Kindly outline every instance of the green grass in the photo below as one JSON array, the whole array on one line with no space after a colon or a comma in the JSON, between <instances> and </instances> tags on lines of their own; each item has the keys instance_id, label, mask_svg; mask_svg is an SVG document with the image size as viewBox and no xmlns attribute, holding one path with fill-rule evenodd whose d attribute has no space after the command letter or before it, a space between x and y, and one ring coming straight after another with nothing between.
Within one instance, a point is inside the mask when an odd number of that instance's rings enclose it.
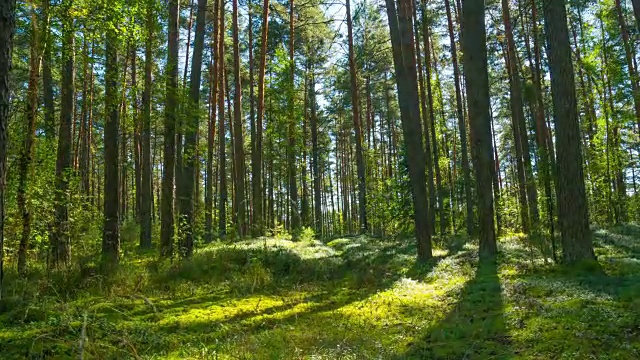
<instances>
[{"instance_id":1,"label":"green grass","mask_svg":"<svg viewBox=\"0 0 640 360\"><path fill-rule=\"evenodd\" d=\"M191 261L171 263L154 260L154 254L127 254L128 261L114 274L106 277L88 264L64 274L45 275L34 272L29 279L19 281L9 273L10 296L0 304L0 359L55 359L78 358L83 326L87 339L82 347L85 359L513 359L640 359L640 228L631 226L595 231L600 271L580 272L553 265L527 247L521 237L501 239L498 263L478 265L476 246L459 238L450 239L436 248L432 262L416 264L414 241L360 237L334 240L326 244L313 241L292 242L287 240L260 239L231 244L217 244L198 250Z\"/></svg>"}]
</instances>

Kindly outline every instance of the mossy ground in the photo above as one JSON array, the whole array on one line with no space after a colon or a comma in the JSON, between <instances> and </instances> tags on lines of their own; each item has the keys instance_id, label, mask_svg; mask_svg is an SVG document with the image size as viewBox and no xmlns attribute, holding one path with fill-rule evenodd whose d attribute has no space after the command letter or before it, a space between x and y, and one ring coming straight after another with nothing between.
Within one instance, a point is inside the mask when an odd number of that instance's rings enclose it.
<instances>
[{"instance_id":1,"label":"mossy ground","mask_svg":"<svg viewBox=\"0 0 640 360\"><path fill-rule=\"evenodd\" d=\"M640 359L640 227L628 226L605 231L596 231L596 251L602 270L585 272L566 269L543 260L517 237L501 239L497 265L478 265L476 246L459 238L448 239L435 250L432 262L416 264L414 241L359 237L334 240L326 244L314 241L293 242L275 239L260 239L231 244L215 244L199 250L189 262L158 262L153 254L135 254L114 274L107 277L89 266L62 274L34 274L25 281L10 277L10 296L0 304L0 359L54 359L77 358L82 350L85 359L332 359ZM80 346L83 329L87 340Z\"/></svg>"}]
</instances>

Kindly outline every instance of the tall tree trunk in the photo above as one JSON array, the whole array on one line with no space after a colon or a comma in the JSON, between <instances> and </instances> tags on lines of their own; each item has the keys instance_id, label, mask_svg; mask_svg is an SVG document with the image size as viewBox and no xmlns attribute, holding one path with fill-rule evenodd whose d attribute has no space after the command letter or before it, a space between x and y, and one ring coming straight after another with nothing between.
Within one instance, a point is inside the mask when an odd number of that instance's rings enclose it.
<instances>
[{"instance_id":1,"label":"tall tree trunk","mask_svg":"<svg viewBox=\"0 0 640 360\"><path fill-rule=\"evenodd\" d=\"M19 175L17 195L17 201L18 207L22 215L22 234L20 240L18 255L18 272L25 275L26 269L26 258L31 232L31 215L29 211L27 201L28 183L31 172L31 166L33 158L36 126L36 119L38 103L38 81L42 56L41 49L41 37L38 25L38 21L34 6L31 9L31 19L30 60L26 107L25 111L26 119L24 123L24 135L23 146L20 158L19 167Z\"/></svg>"},{"instance_id":2,"label":"tall tree trunk","mask_svg":"<svg viewBox=\"0 0 640 360\"><path fill-rule=\"evenodd\" d=\"M10 103L10 98L9 77L12 67L13 38L15 30L15 18L16 0L9 0L7 1L0 1L0 299L2 299L4 287L3 288L4 272L4 217L5 213L4 200L4 193L6 181L6 168L8 136L8 126Z\"/></svg>"},{"instance_id":3,"label":"tall tree trunk","mask_svg":"<svg viewBox=\"0 0 640 360\"><path fill-rule=\"evenodd\" d=\"M205 200L205 241L208 243L213 240L213 218L214 178L213 174L214 170L213 164L214 148L214 142L216 133L217 119L218 76L217 66L220 61L217 51L218 49L219 19L219 4L220 0L214 0L213 7L213 29L211 45L212 58L210 66L210 96L209 100L210 112L210 117L208 125L206 177Z\"/></svg>"},{"instance_id":4,"label":"tall tree trunk","mask_svg":"<svg viewBox=\"0 0 640 360\"><path fill-rule=\"evenodd\" d=\"M72 1L68 0L62 4L63 31L62 38L62 66L61 102L60 121L56 167L56 183L54 227L51 239L51 248L52 254L51 265L57 267L68 263L70 255L70 240L68 232L68 191L71 162L71 127L73 115L74 101L74 40L75 34L73 18L71 14Z\"/></svg>"},{"instance_id":5,"label":"tall tree trunk","mask_svg":"<svg viewBox=\"0 0 640 360\"><path fill-rule=\"evenodd\" d=\"M590 230L584 179L581 146L573 68L569 39L565 4L564 0L544 0L545 25L548 44L549 67L551 78L551 85L555 116L558 158L557 156L558 197L559 201L558 212L563 248L563 258L566 263L573 263L585 260L594 260L594 255Z\"/></svg>"},{"instance_id":6,"label":"tall tree trunk","mask_svg":"<svg viewBox=\"0 0 640 360\"><path fill-rule=\"evenodd\" d=\"M309 66L310 68L308 58L305 67L305 76L303 88L304 99L302 123L302 155L301 178L302 195L301 198L301 223L304 228L310 226L309 219L309 198L307 182L307 146L308 142L307 140L308 136L307 125L309 114L309 94L308 90Z\"/></svg>"},{"instance_id":7,"label":"tall tree trunk","mask_svg":"<svg viewBox=\"0 0 640 360\"><path fill-rule=\"evenodd\" d=\"M198 131L200 123L200 91L202 72L202 64L204 45L207 0L198 0L197 7L195 37L189 91L189 102L188 121L183 129L184 133L183 169L180 174L181 178L178 184L180 207L180 253L182 257L191 258L193 251L193 241L195 225L195 193L197 166L197 148Z\"/></svg>"},{"instance_id":8,"label":"tall tree trunk","mask_svg":"<svg viewBox=\"0 0 640 360\"><path fill-rule=\"evenodd\" d=\"M263 214L262 179L262 156L263 128L265 87L265 74L268 30L269 0L264 0L263 7L262 20L260 62L258 77L258 95L257 108L255 150L252 160L252 166L253 184L252 184L254 208L254 228L253 236L259 236L264 234Z\"/></svg>"},{"instance_id":9,"label":"tall tree trunk","mask_svg":"<svg viewBox=\"0 0 640 360\"><path fill-rule=\"evenodd\" d=\"M237 215L237 234L241 239L245 234L245 181L244 146L242 116L242 103L241 68L239 45L238 10L238 0L233 0L233 39L234 73L234 145L235 183L235 200Z\"/></svg>"},{"instance_id":10,"label":"tall tree trunk","mask_svg":"<svg viewBox=\"0 0 640 360\"><path fill-rule=\"evenodd\" d=\"M120 151L120 157L121 161L118 163L120 167L119 177L120 205L119 215L121 223L127 219L128 202L127 171L127 153L126 149L127 139L127 104L126 91L127 85L126 81L130 52L125 52L123 64L122 83L121 97L119 114L120 122L120 137L119 141Z\"/></svg>"},{"instance_id":11,"label":"tall tree trunk","mask_svg":"<svg viewBox=\"0 0 640 360\"><path fill-rule=\"evenodd\" d=\"M462 98L462 92L460 82L460 73L459 69L457 49L449 0L445 0L445 5L447 13L448 30L450 41L456 98L456 114L458 122L458 131L460 135L461 149L460 148L461 155L464 187L466 210L466 230L468 235L472 235L474 226L473 221L473 201L471 193L471 178L468 154L467 135L466 121L463 110L464 106Z\"/></svg>"},{"instance_id":12,"label":"tall tree trunk","mask_svg":"<svg viewBox=\"0 0 640 360\"><path fill-rule=\"evenodd\" d=\"M143 113L141 157L141 167L142 171L141 180L140 217L140 222L141 228L139 246L143 249L148 249L152 247L152 231L151 227L152 221L152 205L153 201L152 178L151 143L151 95L153 83L152 73L153 65L153 52L155 28L155 11L154 13L155 0L146 0L146 21L147 33L145 47L145 69L144 90L142 96Z\"/></svg>"},{"instance_id":13,"label":"tall tree trunk","mask_svg":"<svg viewBox=\"0 0 640 360\"><path fill-rule=\"evenodd\" d=\"M167 75L164 128L165 126L164 139L164 157L162 187L161 222L161 256L170 258L173 254L174 220L174 209L173 198L175 174L176 144L175 140L178 102L178 86L179 26L179 0L169 0L169 23L168 34Z\"/></svg>"},{"instance_id":14,"label":"tall tree trunk","mask_svg":"<svg viewBox=\"0 0 640 360\"><path fill-rule=\"evenodd\" d=\"M187 78L189 65L189 61L191 45L191 36L193 24L193 12L196 0L189 0L188 7L189 5L189 15L187 21L187 35L186 44L185 61L183 73L182 85L185 87L187 86Z\"/></svg>"},{"instance_id":15,"label":"tall tree trunk","mask_svg":"<svg viewBox=\"0 0 640 360\"><path fill-rule=\"evenodd\" d=\"M50 0L42 0L42 10L43 24L42 28L44 41L43 42L47 44L44 49L42 68L42 75L44 107L44 130L46 138L50 141L54 139L56 134L55 123L55 110L54 103L53 80L51 66L52 68L52 56L53 44L50 27Z\"/></svg>"},{"instance_id":16,"label":"tall tree trunk","mask_svg":"<svg viewBox=\"0 0 640 360\"><path fill-rule=\"evenodd\" d=\"M296 138L295 130L297 126L295 116L295 70L294 47L294 40L295 36L294 29L294 0L290 0L290 13L289 34L290 38L289 45L290 77L289 116L287 133L288 137L288 156L287 167L288 181L289 201L287 205L291 208L290 218L291 230L294 238L297 238L300 228L300 222L298 204L298 194L296 168Z\"/></svg>"},{"instance_id":17,"label":"tall tree trunk","mask_svg":"<svg viewBox=\"0 0 640 360\"><path fill-rule=\"evenodd\" d=\"M415 19L414 23L416 39L415 41L420 93L420 103L422 114L424 133L426 158L427 178L428 190L430 198L427 207L428 218L431 222L430 226L426 227L430 230L435 228L435 215L434 211L436 200L436 196L434 184L433 161L431 146L430 133L430 117L433 113L431 83L430 51L430 44L428 38L429 35L426 12L426 5L424 0L422 10L423 36L425 39L425 60L427 76L426 81L423 72L419 33L417 17L417 1L414 1L413 12ZM431 111L427 113L427 99ZM425 87L428 88L428 96L425 92Z\"/></svg>"},{"instance_id":18,"label":"tall tree trunk","mask_svg":"<svg viewBox=\"0 0 640 360\"><path fill-rule=\"evenodd\" d=\"M218 159L219 173L219 203L218 207L219 225L219 239L226 239L226 204L227 200L226 169L226 150L224 117L225 95L224 86L225 82L224 59L224 12L225 6L224 1L220 0L220 11L218 17L219 24L218 55L218 83L219 95L218 99L219 119L218 137L219 147L219 155Z\"/></svg>"},{"instance_id":19,"label":"tall tree trunk","mask_svg":"<svg viewBox=\"0 0 640 360\"><path fill-rule=\"evenodd\" d=\"M362 130L360 122L360 116L359 112L360 104L357 82L357 77L353 39L353 29L350 6L350 0L346 0L346 12L348 32L350 80L351 86L352 107L355 135L356 159L358 182L358 192L360 233L366 233L368 230L366 211L366 182L364 158L362 144Z\"/></svg>"},{"instance_id":20,"label":"tall tree trunk","mask_svg":"<svg viewBox=\"0 0 640 360\"><path fill-rule=\"evenodd\" d=\"M140 104L138 99L137 76L137 46L132 44L130 45L131 69L131 104L133 112L132 114L134 122L133 135L134 174L135 194L135 204L134 211L136 224L140 224L140 214L142 187L141 182L141 140L142 122L141 113L139 110Z\"/></svg>"},{"instance_id":21,"label":"tall tree trunk","mask_svg":"<svg viewBox=\"0 0 640 360\"><path fill-rule=\"evenodd\" d=\"M114 263L118 262L120 241L119 236L119 206L121 194L119 190L119 173L120 167L118 149L119 114L118 87L118 39L115 29L110 28L107 32L106 37L105 87L105 105L106 113L104 137L105 150L104 191L104 226L102 244L102 257L104 261Z\"/></svg>"},{"instance_id":22,"label":"tall tree trunk","mask_svg":"<svg viewBox=\"0 0 640 360\"><path fill-rule=\"evenodd\" d=\"M509 80L510 96L511 123L513 132L518 182L519 203L522 231L526 234L530 233L531 226L529 206L529 200L527 196L527 176L524 162L525 152L528 154L528 143L521 135L526 133L526 129L520 129L524 122L524 115L519 76L516 61L512 28L507 0L502 0L502 7L503 23L505 27L506 51L504 51L505 59L507 66L507 71Z\"/></svg>"},{"instance_id":23,"label":"tall tree trunk","mask_svg":"<svg viewBox=\"0 0 640 360\"><path fill-rule=\"evenodd\" d=\"M89 114L89 104L92 98L92 92L93 72L88 72L93 69L93 63L89 64L92 58L87 47L87 40L85 40L83 71L82 106L80 121L79 145L77 149L79 157L78 167L80 175L80 188L81 192L85 197L85 201L89 199L90 186L89 151L88 147L89 131L89 126L88 122ZM92 53L94 45L96 44L92 43ZM87 34L85 30L85 36Z\"/></svg>"},{"instance_id":24,"label":"tall tree trunk","mask_svg":"<svg viewBox=\"0 0 640 360\"><path fill-rule=\"evenodd\" d=\"M179 193L183 177L184 141L184 126L182 113L177 114L176 135L175 168L175 181L176 189L174 203L174 211L177 216L181 215ZM185 57L185 61L181 86L179 85L180 90L186 88L187 84L187 79L189 64L189 60L191 45L191 37L193 17L194 0L189 0L188 6L189 8L189 16L187 22L187 33ZM178 21L179 31L181 30L180 23L180 10Z\"/></svg>"},{"instance_id":25,"label":"tall tree trunk","mask_svg":"<svg viewBox=\"0 0 640 360\"><path fill-rule=\"evenodd\" d=\"M537 5L535 0L531 0L531 15L534 59L533 76L534 97L535 97L534 115L535 119L540 162L540 169L543 178L547 212L547 219L551 240L553 260L557 262L556 255L555 231L554 226L554 205L551 182L552 180L551 170L553 162L548 140L549 136L549 130L546 124L543 98L541 60L540 41L537 14Z\"/></svg>"},{"instance_id":26,"label":"tall tree trunk","mask_svg":"<svg viewBox=\"0 0 640 360\"><path fill-rule=\"evenodd\" d=\"M316 105L315 78L313 67L312 67L309 87L311 102L311 123L312 157L313 184L314 190L315 226L316 236L321 237L323 228L321 198L321 180L319 164L318 124ZM333 195L331 200L333 204Z\"/></svg>"},{"instance_id":27,"label":"tall tree trunk","mask_svg":"<svg viewBox=\"0 0 640 360\"><path fill-rule=\"evenodd\" d=\"M428 216L425 172L425 156L422 144L422 131L420 121L417 77L416 72L416 61L413 40L411 0L400 0L398 14L393 0L386 0L387 14L389 23L394 65L398 90L398 99L400 104L402 125L411 186L414 211L414 223L418 249L418 260L423 261L432 258L431 239L432 229L429 229L430 224Z\"/></svg>"},{"instance_id":28,"label":"tall tree trunk","mask_svg":"<svg viewBox=\"0 0 640 360\"><path fill-rule=\"evenodd\" d=\"M484 261L494 260L497 250L494 220L494 206L492 192L485 189L492 186L492 166L494 166L490 119L490 106L487 59L485 20L485 6L484 1L475 1L465 0L462 5L462 37L463 63L469 112L471 135L471 148L476 176L476 181L478 204L480 249L480 258Z\"/></svg>"}]
</instances>

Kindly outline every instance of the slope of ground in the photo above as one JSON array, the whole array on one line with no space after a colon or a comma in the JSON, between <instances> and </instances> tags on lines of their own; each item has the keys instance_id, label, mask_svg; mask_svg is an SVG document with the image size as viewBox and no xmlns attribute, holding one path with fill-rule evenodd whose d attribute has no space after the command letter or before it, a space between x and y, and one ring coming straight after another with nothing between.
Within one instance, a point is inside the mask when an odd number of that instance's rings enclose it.
<instances>
[{"instance_id":1,"label":"slope of ground","mask_svg":"<svg viewBox=\"0 0 640 360\"><path fill-rule=\"evenodd\" d=\"M416 264L412 240L386 240L364 237L337 239L326 244L313 241L294 242L278 239L261 239L232 244L215 244L196 252L192 261L172 264L154 261L152 255L139 254L112 276L101 276L89 266L48 277L35 275L12 286L10 297L0 304L0 359L54 359L77 358L82 353L85 359L511 359L640 359L640 227L628 226L606 231L596 231L597 253L602 270L587 272L568 271L544 261L515 237L501 240L498 264L478 266L476 247L454 237L435 251L435 258L427 264Z\"/></svg>"}]
</instances>

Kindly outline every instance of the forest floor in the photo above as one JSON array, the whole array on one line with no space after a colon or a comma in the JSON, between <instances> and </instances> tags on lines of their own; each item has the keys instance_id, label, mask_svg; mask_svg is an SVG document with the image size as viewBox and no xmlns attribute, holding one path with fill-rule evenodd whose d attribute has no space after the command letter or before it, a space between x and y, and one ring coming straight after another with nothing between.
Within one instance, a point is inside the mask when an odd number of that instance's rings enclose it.
<instances>
[{"instance_id":1,"label":"forest floor","mask_svg":"<svg viewBox=\"0 0 640 360\"><path fill-rule=\"evenodd\" d=\"M78 358L82 352L84 359L303 359L634 359L640 359L640 227L628 226L596 231L596 253L602 268L598 271L570 271L545 261L525 245L522 237L501 238L498 264L478 266L476 245L455 237L439 245L428 264L416 264L414 241L359 237L338 239L327 243L266 238L231 244L217 244L198 250L191 261L171 264L156 261L155 254L126 255L137 260L126 262L116 274L106 277L93 272L91 267L46 277L37 275L12 285L13 295L0 304L0 359L55 359Z\"/></svg>"}]
</instances>

